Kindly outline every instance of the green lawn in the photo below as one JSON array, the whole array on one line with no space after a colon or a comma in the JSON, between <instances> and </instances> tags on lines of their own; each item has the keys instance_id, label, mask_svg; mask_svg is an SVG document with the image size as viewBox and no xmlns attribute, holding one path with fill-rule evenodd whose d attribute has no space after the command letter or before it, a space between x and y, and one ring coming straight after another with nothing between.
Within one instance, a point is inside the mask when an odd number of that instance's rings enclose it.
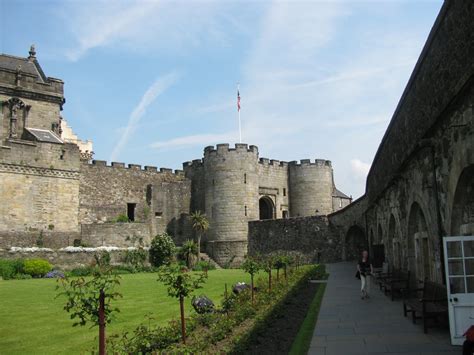
<instances>
[{"instance_id":1,"label":"green lawn","mask_svg":"<svg viewBox=\"0 0 474 355\"><path fill-rule=\"evenodd\" d=\"M49 279L34 279L32 280L16 280L0 281L0 354L35 354L84 353L91 348L98 332L98 328L80 327L73 327L68 313L63 310L64 298L54 299L56 293L55 289L56 281ZM157 322L163 324L172 318L177 318L179 310L178 301L167 296L165 287L156 281L157 275L153 273L142 273L130 275L122 275L120 290L124 298L116 302L121 311L114 322L108 328L108 334L125 329L131 330L137 325L143 322L145 314L152 313ZM227 283L230 291L231 285L238 281L249 282L249 277L242 270L234 269L209 271L209 277L204 287L196 292L205 294L217 303L221 300L224 290L224 284ZM190 301L188 298L187 312L191 311Z\"/></svg>"}]
</instances>

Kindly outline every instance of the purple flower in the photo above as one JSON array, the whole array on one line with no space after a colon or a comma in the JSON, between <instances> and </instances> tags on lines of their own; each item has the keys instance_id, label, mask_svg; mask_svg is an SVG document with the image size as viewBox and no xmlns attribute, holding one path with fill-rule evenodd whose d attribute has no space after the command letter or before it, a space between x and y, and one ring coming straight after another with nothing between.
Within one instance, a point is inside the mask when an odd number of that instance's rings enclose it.
<instances>
[{"instance_id":1,"label":"purple flower","mask_svg":"<svg viewBox=\"0 0 474 355\"><path fill-rule=\"evenodd\" d=\"M64 278L64 273L58 270L54 270L49 272L43 277L46 278Z\"/></svg>"}]
</instances>

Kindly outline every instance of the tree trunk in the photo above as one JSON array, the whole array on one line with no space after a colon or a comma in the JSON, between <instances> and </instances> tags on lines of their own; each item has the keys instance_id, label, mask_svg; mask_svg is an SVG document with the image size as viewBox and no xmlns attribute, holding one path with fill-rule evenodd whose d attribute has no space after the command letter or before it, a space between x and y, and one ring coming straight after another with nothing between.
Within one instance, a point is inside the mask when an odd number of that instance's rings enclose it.
<instances>
[{"instance_id":1,"label":"tree trunk","mask_svg":"<svg viewBox=\"0 0 474 355\"><path fill-rule=\"evenodd\" d=\"M200 258L200 252L201 248L200 250L201 242L201 233L198 233L197 238L197 251L198 263L201 259Z\"/></svg>"},{"instance_id":2,"label":"tree trunk","mask_svg":"<svg viewBox=\"0 0 474 355\"><path fill-rule=\"evenodd\" d=\"M182 338L183 344L186 344L186 329L185 325L184 308L184 299L182 296L179 298L180 304L181 322L181 326Z\"/></svg>"},{"instance_id":3,"label":"tree trunk","mask_svg":"<svg viewBox=\"0 0 474 355\"><path fill-rule=\"evenodd\" d=\"M252 274L251 276L251 299L253 305L254 303L254 278Z\"/></svg>"},{"instance_id":4,"label":"tree trunk","mask_svg":"<svg viewBox=\"0 0 474 355\"><path fill-rule=\"evenodd\" d=\"M105 325L106 327L105 318L105 295L103 290L100 290L99 301L99 355L104 355L106 354L105 333Z\"/></svg>"},{"instance_id":5,"label":"tree trunk","mask_svg":"<svg viewBox=\"0 0 474 355\"><path fill-rule=\"evenodd\" d=\"M271 269L270 267L269 274L269 290L271 293L272 289L272 276Z\"/></svg>"}]
</instances>

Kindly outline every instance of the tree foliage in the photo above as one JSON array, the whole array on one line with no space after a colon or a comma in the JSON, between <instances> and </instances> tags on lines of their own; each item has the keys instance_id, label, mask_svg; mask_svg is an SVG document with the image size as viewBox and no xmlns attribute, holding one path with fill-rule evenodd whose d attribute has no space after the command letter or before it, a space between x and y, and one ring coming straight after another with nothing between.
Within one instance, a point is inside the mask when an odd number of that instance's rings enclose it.
<instances>
[{"instance_id":1,"label":"tree foliage","mask_svg":"<svg viewBox=\"0 0 474 355\"><path fill-rule=\"evenodd\" d=\"M150 247L149 252L150 263L154 266L159 267L165 264L170 263L173 258L176 248L176 247L171 237L168 234L164 233L163 234L155 236L151 243Z\"/></svg>"}]
</instances>

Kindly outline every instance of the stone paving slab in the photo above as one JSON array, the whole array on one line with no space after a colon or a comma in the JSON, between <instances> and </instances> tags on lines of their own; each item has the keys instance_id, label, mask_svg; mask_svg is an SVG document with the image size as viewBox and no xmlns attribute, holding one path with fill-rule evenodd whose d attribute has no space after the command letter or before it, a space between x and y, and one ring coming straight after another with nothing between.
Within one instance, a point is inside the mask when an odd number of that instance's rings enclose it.
<instances>
[{"instance_id":1,"label":"stone paving slab","mask_svg":"<svg viewBox=\"0 0 474 355\"><path fill-rule=\"evenodd\" d=\"M325 355L352 355L401 354L405 355L436 354L449 355L462 353L461 347L450 345L449 329L439 328L428 329L428 334L424 334L421 324L413 324L410 318L403 317L402 303L398 301L392 301L372 284L371 298L367 300L360 300L359 281L354 277L356 268L355 263L338 263L326 265L330 274L311 344L308 354Z\"/></svg>"}]
</instances>

